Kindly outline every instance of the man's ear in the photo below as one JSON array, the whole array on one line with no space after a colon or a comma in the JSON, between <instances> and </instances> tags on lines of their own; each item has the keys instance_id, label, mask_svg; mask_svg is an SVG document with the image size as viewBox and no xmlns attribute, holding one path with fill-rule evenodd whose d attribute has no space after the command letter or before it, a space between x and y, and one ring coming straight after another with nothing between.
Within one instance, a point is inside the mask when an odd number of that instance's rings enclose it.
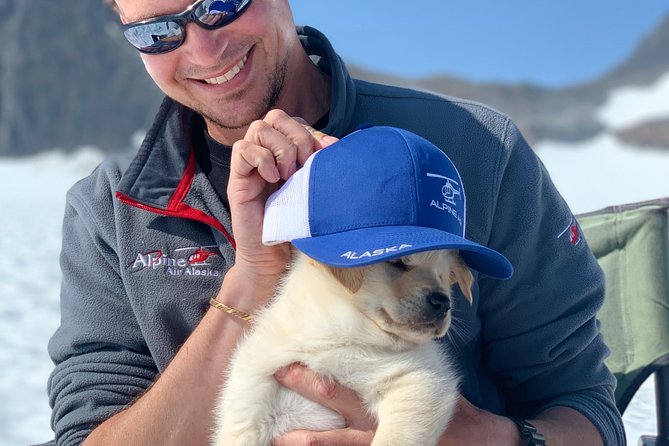
<instances>
[{"instance_id":1,"label":"man's ear","mask_svg":"<svg viewBox=\"0 0 669 446\"><path fill-rule=\"evenodd\" d=\"M453 283L457 283L463 294L467 300L471 305L473 301L472 291L471 290L473 283L473 276L470 270L461 258L458 258L452 270Z\"/></svg>"},{"instance_id":2,"label":"man's ear","mask_svg":"<svg viewBox=\"0 0 669 446\"><path fill-rule=\"evenodd\" d=\"M364 276L365 268L340 268L327 265L323 265L331 274L338 281L352 293L356 293L362 286Z\"/></svg>"}]
</instances>

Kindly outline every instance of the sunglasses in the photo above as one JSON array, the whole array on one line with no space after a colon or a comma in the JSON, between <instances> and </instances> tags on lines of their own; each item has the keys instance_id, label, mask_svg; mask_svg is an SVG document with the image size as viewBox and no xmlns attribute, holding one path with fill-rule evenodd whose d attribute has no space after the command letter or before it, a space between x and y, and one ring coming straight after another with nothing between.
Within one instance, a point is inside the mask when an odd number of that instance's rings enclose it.
<instances>
[{"instance_id":1,"label":"sunglasses","mask_svg":"<svg viewBox=\"0 0 669 446\"><path fill-rule=\"evenodd\" d=\"M205 29L216 29L227 25L239 17L251 3L251 0L198 0L183 12L178 14L161 16L123 25L123 34L130 44L142 53L153 54L161 54L169 52L177 48L184 42L186 34L185 27L188 22L193 22Z\"/></svg>"}]
</instances>

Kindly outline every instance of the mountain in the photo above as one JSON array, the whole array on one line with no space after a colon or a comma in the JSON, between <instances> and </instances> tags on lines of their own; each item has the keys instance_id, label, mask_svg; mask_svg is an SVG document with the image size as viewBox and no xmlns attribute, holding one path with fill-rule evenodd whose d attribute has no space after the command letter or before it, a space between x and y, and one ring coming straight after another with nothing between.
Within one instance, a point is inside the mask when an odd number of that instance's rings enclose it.
<instances>
[{"instance_id":1,"label":"mountain","mask_svg":"<svg viewBox=\"0 0 669 446\"><path fill-rule=\"evenodd\" d=\"M117 17L104 4L105 0L87 0L83 8L81 0L59 0L57 8L49 0L0 1L0 34L3 44L0 48L0 155L24 155L54 148L70 149L84 145L95 145L110 150L127 147L134 132L149 127L162 96L145 71L136 51L127 44L121 35ZM529 84L474 83L463 79L442 75L413 80L371 72L355 66L348 67L354 75L364 79L420 88L484 102L512 116L529 140L581 141L601 132L602 126L593 113L606 99L609 92L621 86L649 85L669 70L669 58L665 55L669 44L669 16L646 38L626 61L598 80L569 88L551 89ZM665 122L637 126L620 133L620 137L636 142L669 148Z\"/></svg>"},{"instance_id":2,"label":"mountain","mask_svg":"<svg viewBox=\"0 0 669 446\"><path fill-rule=\"evenodd\" d=\"M551 89L529 84L514 85L489 83L475 83L448 76L436 76L414 80L409 80L375 73L354 67L349 67L355 76L368 80L426 89L449 95L477 100L509 114L516 122L528 140L534 142L545 139L578 142L593 136L603 130L603 125L595 118L595 112L605 101L609 93L621 87L646 86L656 81L664 74L669 72L669 58L666 50L669 46L669 16L667 16L656 29L643 39L629 58L602 77L591 82L564 88ZM643 146L651 143L658 147L669 147L669 137L656 122L653 126L642 126L625 133L625 138L633 140ZM653 135L645 135L649 130Z\"/></svg>"},{"instance_id":3,"label":"mountain","mask_svg":"<svg viewBox=\"0 0 669 446\"><path fill-rule=\"evenodd\" d=\"M145 71L139 58L121 36L113 13L98 0L59 0L57 6L48 0L14 1L0 1L0 34L3 44L0 50L0 155L23 155L53 148L71 149L78 146L92 144L110 149L127 147L132 134L140 128L148 128L162 96Z\"/></svg>"},{"instance_id":4,"label":"mountain","mask_svg":"<svg viewBox=\"0 0 669 446\"><path fill-rule=\"evenodd\" d=\"M642 147L669 147L669 119L654 119L642 123L616 132L616 135L619 140L628 144L635 145Z\"/></svg>"}]
</instances>

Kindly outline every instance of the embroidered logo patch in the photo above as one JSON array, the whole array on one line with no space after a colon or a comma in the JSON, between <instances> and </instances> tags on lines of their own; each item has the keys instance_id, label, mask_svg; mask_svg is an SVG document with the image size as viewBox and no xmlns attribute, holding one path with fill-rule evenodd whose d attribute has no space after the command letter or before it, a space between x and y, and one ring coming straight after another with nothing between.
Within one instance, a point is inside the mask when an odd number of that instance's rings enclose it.
<instances>
[{"instance_id":1,"label":"embroidered logo patch","mask_svg":"<svg viewBox=\"0 0 669 446\"><path fill-rule=\"evenodd\" d=\"M212 257L220 257L221 253L218 246L198 246L174 249L172 253L165 252L164 250L154 250L143 253L138 253L130 264L129 269L133 272L140 272L144 271L157 270L173 276L221 276L222 272L212 267Z\"/></svg>"},{"instance_id":2,"label":"embroidered logo patch","mask_svg":"<svg viewBox=\"0 0 669 446\"><path fill-rule=\"evenodd\" d=\"M581 242L581 236L576 221L574 217L572 217L570 222L568 226L557 236L558 239L566 235L570 243L575 246Z\"/></svg>"},{"instance_id":3,"label":"embroidered logo patch","mask_svg":"<svg viewBox=\"0 0 669 446\"><path fill-rule=\"evenodd\" d=\"M456 202L456 200L462 202L463 198L460 184L453 179L445 176L433 173L427 173L426 176L432 178L436 178L444 180L444 184L441 188L441 194L444 200L438 200L432 199L429 206L451 214L462 227L463 223L462 215L458 211L461 203Z\"/></svg>"}]
</instances>

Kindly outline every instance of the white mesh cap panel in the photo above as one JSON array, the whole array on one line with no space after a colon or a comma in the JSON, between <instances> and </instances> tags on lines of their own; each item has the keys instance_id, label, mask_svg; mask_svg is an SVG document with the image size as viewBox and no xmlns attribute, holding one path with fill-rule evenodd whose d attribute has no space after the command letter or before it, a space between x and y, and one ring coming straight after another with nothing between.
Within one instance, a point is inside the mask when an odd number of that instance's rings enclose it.
<instances>
[{"instance_id":1,"label":"white mesh cap panel","mask_svg":"<svg viewBox=\"0 0 669 446\"><path fill-rule=\"evenodd\" d=\"M264 245L272 245L300 238L311 237L308 212L309 202L309 182L311 171L312 160L317 153L313 153L307 160L304 166L291 176L282 187L268 198L265 207L262 241Z\"/></svg>"}]
</instances>

